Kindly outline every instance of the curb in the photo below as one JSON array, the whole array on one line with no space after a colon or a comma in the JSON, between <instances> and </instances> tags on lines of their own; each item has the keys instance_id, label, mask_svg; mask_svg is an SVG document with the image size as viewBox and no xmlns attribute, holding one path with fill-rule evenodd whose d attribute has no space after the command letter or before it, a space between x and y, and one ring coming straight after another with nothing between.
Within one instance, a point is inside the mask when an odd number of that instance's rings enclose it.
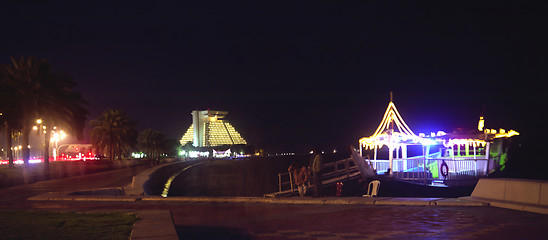
<instances>
[{"instance_id":1,"label":"curb","mask_svg":"<svg viewBox=\"0 0 548 240\"><path fill-rule=\"evenodd\" d=\"M147 196L140 199L142 201L174 202L185 203L252 203L275 204L304 204L327 205L389 205L412 206L488 206L484 203L479 201L462 199L444 198L403 198L381 197L368 198L358 197L349 197L339 198L335 197L315 198L310 198L306 197L302 198L273 198L251 197L168 197L166 198L158 196Z\"/></svg>"},{"instance_id":2,"label":"curb","mask_svg":"<svg viewBox=\"0 0 548 240\"><path fill-rule=\"evenodd\" d=\"M172 197L150 196L128 196L124 195L120 196L96 195L68 195L73 192L49 192L27 198L27 200L36 201L94 201L117 202L135 202L139 201L148 202L198 203L248 203L271 204L298 204L321 205L370 205L415 206L451 206L474 207L486 207L490 206L537 213L542 214L548 214L548 208L540 205L503 201L473 197L447 198L412 198L378 197L369 198L359 197L344 197L340 198L336 197L312 198L313 197L277 198L251 197Z\"/></svg>"},{"instance_id":3,"label":"curb","mask_svg":"<svg viewBox=\"0 0 548 240\"><path fill-rule=\"evenodd\" d=\"M299 204L322 205L390 205L413 206L489 206L483 201L474 199L460 198L405 198L383 197L363 198L365 197L332 197L314 198L310 197L280 198L248 197L172 197L150 196L128 196L124 195L120 196L90 195L68 195L72 192L50 192L27 198L32 201L99 201L122 202L134 202L138 201L149 202L167 202L190 203L248 203L271 204Z\"/></svg>"},{"instance_id":4,"label":"curb","mask_svg":"<svg viewBox=\"0 0 548 240\"><path fill-rule=\"evenodd\" d=\"M252 203L275 204L310 204L343 205L373 205L375 201L373 198L362 198L358 197L354 198L349 197L347 198L337 198L333 197L323 198L274 198L252 197L168 197L166 198L158 196L147 196L141 198L141 201L151 201L170 202L193 203Z\"/></svg>"},{"instance_id":5,"label":"curb","mask_svg":"<svg viewBox=\"0 0 548 240\"><path fill-rule=\"evenodd\" d=\"M135 196L119 196L97 195L68 195L73 192L49 192L30 197L26 200L37 201L101 201L124 202L134 202L140 200L140 198Z\"/></svg>"},{"instance_id":6,"label":"curb","mask_svg":"<svg viewBox=\"0 0 548 240\"><path fill-rule=\"evenodd\" d=\"M488 206L490 206L509 209L521 211L525 211L537 213L542 214L548 214L548 208L546 205L536 204L532 204L510 201L502 200L485 198L473 197L463 197L458 199L463 199L467 201L477 201L482 202Z\"/></svg>"},{"instance_id":7,"label":"curb","mask_svg":"<svg viewBox=\"0 0 548 240\"><path fill-rule=\"evenodd\" d=\"M396 205L415 206L423 206L438 205L434 203L439 200L442 200L442 198L390 198L388 199L382 199L375 202L375 204L382 205Z\"/></svg>"},{"instance_id":8,"label":"curb","mask_svg":"<svg viewBox=\"0 0 548 240\"><path fill-rule=\"evenodd\" d=\"M166 166L173 164L177 164L179 162L174 162L176 163L168 163L162 164L146 170L146 171L140 173L132 178L132 182L124 187L124 190L127 195L134 195L138 196L141 195L145 195L145 192L143 186L145 182L149 179L150 175L159 169Z\"/></svg>"}]
</instances>

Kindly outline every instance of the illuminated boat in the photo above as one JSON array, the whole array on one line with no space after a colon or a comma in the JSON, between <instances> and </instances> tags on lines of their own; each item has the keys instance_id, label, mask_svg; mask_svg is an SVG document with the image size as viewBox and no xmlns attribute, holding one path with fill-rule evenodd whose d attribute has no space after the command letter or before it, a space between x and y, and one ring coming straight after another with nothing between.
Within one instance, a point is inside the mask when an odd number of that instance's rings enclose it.
<instances>
[{"instance_id":1,"label":"illuminated boat","mask_svg":"<svg viewBox=\"0 0 548 240\"><path fill-rule=\"evenodd\" d=\"M479 178L484 177L504 166L509 139L513 136L520 135L516 130L507 130L484 129L484 118L480 117L477 131L468 132L458 131L451 133L446 133L442 131L433 132L427 135L422 133L416 135L405 122L399 113L391 98L380 125L371 137L364 137L359 140L359 152L352 153L352 158L359 169L363 179L367 180L378 179L382 181L381 188L385 195L398 196L415 196L434 197L464 195L472 191ZM378 159L379 155L386 155L386 151L388 156L384 159Z\"/></svg>"}]
</instances>

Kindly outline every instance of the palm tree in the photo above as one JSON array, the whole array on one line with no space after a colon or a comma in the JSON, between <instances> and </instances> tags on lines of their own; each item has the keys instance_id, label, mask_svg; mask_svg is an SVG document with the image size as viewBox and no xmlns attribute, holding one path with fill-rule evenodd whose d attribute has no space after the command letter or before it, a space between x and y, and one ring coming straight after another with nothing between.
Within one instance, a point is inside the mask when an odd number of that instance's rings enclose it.
<instances>
[{"instance_id":1,"label":"palm tree","mask_svg":"<svg viewBox=\"0 0 548 240\"><path fill-rule=\"evenodd\" d=\"M52 74L48 79L47 84L44 88L46 92L44 99L38 109L39 113L47 130L45 136L45 149L44 160L47 165L49 162L49 146L52 130L54 126L67 130L70 133L74 135L79 139L83 138L82 134L88 112L82 105L88 104L79 93L72 90L76 85L76 84L72 77L62 74Z\"/></svg>"},{"instance_id":2,"label":"palm tree","mask_svg":"<svg viewBox=\"0 0 548 240\"><path fill-rule=\"evenodd\" d=\"M9 166L10 168L14 166L12 146L12 135L16 132L21 131L21 112L16 110L19 108L17 104L16 92L14 87L9 80L6 73L8 66L0 65L0 127L4 129L5 133L6 141L6 149L7 157L9 161Z\"/></svg>"},{"instance_id":3,"label":"palm tree","mask_svg":"<svg viewBox=\"0 0 548 240\"><path fill-rule=\"evenodd\" d=\"M146 129L141 132L138 137L138 145L140 149L144 151L149 159L159 158L161 153L164 149L165 139L164 135L161 132L150 129Z\"/></svg>"},{"instance_id":4,"label":"palm tree","mask_svg":"<svg viewBox=\"0 0 548 240\"><path fill-rule=\"evenodd\" d=\"M90 133L91 140L94 147L99 152L107 152L109 153L107 157L113 161L117 155L121 159L122 154L130 150L135 144L137 136L137 131L135 130L136 124L133 120L130 119L124 111L111 109L104 112L97 118L90 121L90 125L92 126Z\"/></svg>"},{"instance_id":5,"label":"palm tree","mask_svg":"<svg viewBox=\"0 0 548 240\"><path fill-rule=\"evenodd\" d=\"M62 126L80 138L82 136L82 132L88 112L82 105L86 103L80 94L72 90L76 84L72 78L66 75L53 73L51 66L48 60L37 60L32 57L26 58L22 57L18 59L11 58L12 65L3 67L2 70L2 83L11 93L10 102L2 100L2 103L6 102L5 107L7 109L4 124L6 127L6 135L10 135L11 131L20 129L22 133L22 146L28 146L30 132L35 119L40 118L45 119L44 124L48 127L45 136L45 164L49 163L49 140L52 128L54 124ZM23 159L26 165L30 155L30 151L28 147L23 147ZM12 126L16 126L15 130Z\"/></svg>"},{"instance_id":6,"label":"palm tree","mask_svg":"<svg viewBox=\"0 0 548 240\"><path fill-rule=\"evenodd\" d=\"M4 91L0 91L0 105L1 105L0 110L0 128L3 128L5 132L6 144L6 153L9 163L9 167L11 168L14 166L13 151L12 152L13 142L12 144L13 135L18 132L21 128L18 122L18 118L17 113L10 110L9 106L4 105L4 98L9 98L9 94L4 94Z\"/></svg>"},{"instance_id":7,"label":"palm tree","mask_svg":"<svg viewBox=\"0 0 548 240\"><path fill-rule=\"evenodd\" d=\"M12 65L4 68L3 71L3 78L6 84L11 88L13 96L13 105L11 105L10 114L14 112L18 113L21 125L22 139L23 151L22 151L24 163L27 164L30 156L30 150L27 146L29 145L29 137L32 126L33 120L37 118L38 106L42 99L41 95L43 94L42 88L42 84L47 75L51 74L51 67L47 60L37 60L32 57L26 59L22 57L18 59L11 58Z\"/></svg>"}]
</instances>

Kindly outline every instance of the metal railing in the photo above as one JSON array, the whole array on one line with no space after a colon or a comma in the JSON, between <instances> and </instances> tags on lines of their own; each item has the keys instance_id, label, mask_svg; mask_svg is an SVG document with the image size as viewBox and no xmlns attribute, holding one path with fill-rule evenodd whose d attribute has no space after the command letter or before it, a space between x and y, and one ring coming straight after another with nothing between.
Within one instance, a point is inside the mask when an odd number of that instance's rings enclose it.
<instances>
[{"instance_id":1,"label":"metal railing","mask_svg":"<svg viewBox=\"0 0 548 240\"><path fill-rule=\"evenodd\" d=\"M406 180L413 180L428 179L432 180L441 179L458 179L466 177L477 177L487 175L487 167L488 159L456 158L438 158L434 159L414 158L409 158L407 159L393 159L393 168L392 170L394 177ZM389 169L389 160L365 160L370 162L378 174L383 174ZM447 165L447 176L444 177L441 171L443 162Z\"/></svg>"},{"instance_id":2,"label":"metal railing","mask_svg":"<svg viewBox=\"0 0 548 240\"><path fill-rule=\"evenodd\" d=\"M350 179L356 178L360 176L358 168L354 164L353 160L350 158L324 164L322 167L322 183L325 185L336 183L338 181L344 181ZM278 193L290 193L295 191L292 177L289 172L283 172L278 174ZM313 186L309 181L308 186L309 188ZM275 194L266 194L269 195L277 195Z\"/></svg>"},{"instance_id":3,"label":"metal railing","mask_svg":"<svg viewBox=\"0 0 548 240\"><path fill-rule=\"evenodd\" d=\"M356 172L359 172L358 168L355 165L351 157L338 161L325 164L322 167L322 181L327 183L325 184L330 184L337 180L346 179L353 177Z\"/></svg>"}]
</instances>

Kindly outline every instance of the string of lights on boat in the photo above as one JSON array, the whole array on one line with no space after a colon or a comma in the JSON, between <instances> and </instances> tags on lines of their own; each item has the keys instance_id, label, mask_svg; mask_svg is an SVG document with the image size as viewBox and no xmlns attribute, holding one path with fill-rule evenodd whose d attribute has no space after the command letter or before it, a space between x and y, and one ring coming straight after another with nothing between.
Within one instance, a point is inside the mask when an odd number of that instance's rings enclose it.
<instances>
[{"instance_id":1,"label":"string of lights on boat","mask_svg":"<svg viewBox=\"0 0 548 240\"><path fill-rule=\"evenodd\" d=\"M443 145L447 147L458 145L467 145L475 147L484 147L488 138L507 138L519 135L519 132L512 130L507 131L501 128L498 131L494 129L484 129L485 120L481 116L478 125L478 130L484 133L484 139L464 138L451 138L443 131L433 132L429 135L421 133L417 136L407 125L396 108L395 104L391 101L388 106L381 122L372 136L368 137L364 137L359 140L359 145L367 150L379 149L385 146L393 149L398 148L404 145L421 145L425 146L438 145Z\"/></svg>"}]
</instances>

